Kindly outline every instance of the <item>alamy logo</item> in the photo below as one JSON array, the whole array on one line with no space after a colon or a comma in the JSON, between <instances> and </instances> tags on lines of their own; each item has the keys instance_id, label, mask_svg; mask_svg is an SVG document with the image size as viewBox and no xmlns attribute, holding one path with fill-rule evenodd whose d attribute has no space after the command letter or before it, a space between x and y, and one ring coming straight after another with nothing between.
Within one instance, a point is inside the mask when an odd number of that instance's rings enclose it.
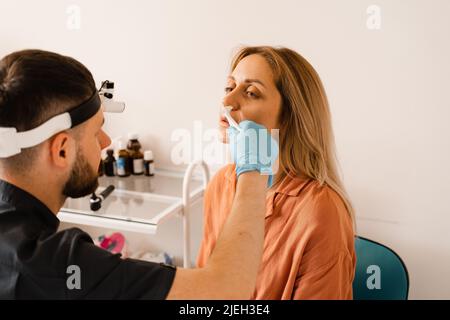
<instances>
[{"instance_id":1,"label":"alamy logo","mask_svg":"<svg viewBox=\"0 0 450 320\"><path fill-rule=\"evenodd\" d=\"M367 274L371 274L368 278L366 282L367 288L370 290L378 289L377 290L381 289L381 270L379 266L375 265L371 265L367 267Z\"/></svg>"},{"instance_id":2,"label":"alamy logo","mask_svg":"<svg viewBox=\"0 0 450 320\"><path fill-rule=\"evenodd\" d=\"M380 30L381 28L381 8L377 5L371 5L367 8L366 12L368 16L367 15L366 25L369 30Z\"/></svg>"},{"instance_id":3,"label":"alamy logo","mask_svg":"<svg viewBox=\"0 0 450 320\"><path fill-rule=\"evenodd\" d=\"M77 289L81 289L81 270L79 266L75 265L69 265L67 268L66 273L69 275L66 282L67 288L70 290Z\"/></svg>"},{"instance_id":4,"label":"alamy logo","mask_svg":"<svg viewBox=\"0 0 450 320\"><path fill-rule=\"evenodd\" d=\"M66 12L67 16L66 25L67 29L72 30L80 30L81 28L81 8L77 5L71 5L66 8Z\"/></svg>"}]
</instances>

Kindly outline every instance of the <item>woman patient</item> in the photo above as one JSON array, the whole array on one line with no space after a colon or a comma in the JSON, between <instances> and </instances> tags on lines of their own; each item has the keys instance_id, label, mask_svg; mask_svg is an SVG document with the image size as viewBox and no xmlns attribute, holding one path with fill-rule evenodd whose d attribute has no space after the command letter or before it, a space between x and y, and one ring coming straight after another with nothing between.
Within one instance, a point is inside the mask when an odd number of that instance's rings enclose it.
<instances>
[{"instance_id":1,"label":"woman patient","mask_svg":"<svg viewBox=\"0 0 450 320\"><path fill-rule=\"evenodd\" d=\"M320 79L313 67L299 54L289 49L268 47L245 47L240 50L232 61L230 75L225 89L224 106L232 106L231 115L237 123L244 120L251 120L270 129L279 129L279 165L266 199L265 237L264 250L253 299L352 299L352 284L356 260L354 248L353 210L337 172L330 112L325 92ZM198 259L198 266L204 266L211 254L232 205L236 184L235 165L227 165L216 174L208 186L205 194L204 215L204 236ZM220 121L223 142L227 142L226 130L230 126L223 115Z\"/></svg>"}]
</instances>

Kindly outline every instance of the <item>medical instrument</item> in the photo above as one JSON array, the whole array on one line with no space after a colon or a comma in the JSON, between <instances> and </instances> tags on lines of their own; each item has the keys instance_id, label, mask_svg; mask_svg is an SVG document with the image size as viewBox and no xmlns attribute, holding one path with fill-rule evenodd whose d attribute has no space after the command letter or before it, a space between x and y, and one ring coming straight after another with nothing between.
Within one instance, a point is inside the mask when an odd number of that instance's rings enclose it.
<instances>
[{"instance_id":1,"label":"medical instrument","mask_svg":"<svg viewBox=\"0 0 450 320\"><path fill-rule=\"evenodd\" d=\"M98 211L101 207L102 201L103 201L113 192L115 188L114 185L109 185L106 189L101 192L98 197L95 193L92 193L90 200L90 207L92 211Z\"/></svg>"},{"instance_id":2,"label":"medical instrument","mask_svg":"<svg viewBox=\"0 0 450 320\"><path fill-rule=\"evenodd\" d=\"M114 95L114 82L111 82L107 80L103 81L99 90L99 94L101 99L101 101L106 112L111 112L120 113L124 111L125 107L125 103L123 102L117 101L113 99Z\"/></svg>"},{"instance_id":3,"label":"medical instrument","mask_svg":"<svg viewBox=\"0 0 450 320\"><path fill-rule=\"evenodd\" d=\"M232 118L230 113L233 108L232 106L225 106L224 109L224 115L228 121L230 125L237 129L239 131L243 130L239 127L239 126L237 122Z\"/></svg>"},{"instance_id":4,"label":"medical instrument","mask_svg":"<svg viewBox=\"0 0 450 320\"><path fill-rule=\"evenodd\" d=\"M0 158L7 158L21 153L22 149L33 147L43 142L59 132L72 128L86 121L95 115L103 104L104 112L112 112L116 113L123 112L126 105L122 102L113 101L114 82L104 81L99 90L95 90L92 94L90 98L66 112L55 116L39 126L28 131L18 132L15 127L0 127Z\"/></svg>"}]
</instances>

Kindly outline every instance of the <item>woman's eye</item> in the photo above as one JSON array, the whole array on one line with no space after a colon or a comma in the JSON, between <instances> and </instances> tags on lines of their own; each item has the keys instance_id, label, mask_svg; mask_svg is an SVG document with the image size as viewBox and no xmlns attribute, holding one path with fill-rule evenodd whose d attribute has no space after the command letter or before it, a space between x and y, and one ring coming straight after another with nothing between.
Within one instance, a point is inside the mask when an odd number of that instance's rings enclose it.
<instances>
[{"instance_id":1,"label":"woman's eye","mask_svg":"<svg viewBox=\"0 0 450 320\"><path fill-rule=\"evenodd\" d=\"M250 91L248 91L246 92L247 96L248 96L252 98L257 98L258 96L254 93Z\"/></svg>"},{"instance_id":2,"label":"woman's eye","mask_svg":"<svg viewBox=\"0 0 450 320\"><path fill-rule=\"evenodd\" d=\"M226 93L228 93L232 91L234 89L231 87L226 87L225 90Z\"/></svg>"}]
</instances>

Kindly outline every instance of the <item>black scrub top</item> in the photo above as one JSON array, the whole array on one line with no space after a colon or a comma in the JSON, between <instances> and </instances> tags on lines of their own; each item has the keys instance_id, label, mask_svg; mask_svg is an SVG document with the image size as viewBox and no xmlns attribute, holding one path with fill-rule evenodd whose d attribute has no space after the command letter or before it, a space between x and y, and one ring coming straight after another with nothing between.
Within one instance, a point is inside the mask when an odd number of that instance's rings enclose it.
<instances>
[{"instance_id":1,"label":"black scrub top","mask_svg":"<svg viewBox=\"0 0 450 320\"><path fill-rule=\"evenodd\" d=\"M166 265L130 259L122 259L119 254L113 254L94 245L90 236L78 228L74 228L58 232L59 220L44 204L30 194L7 182L0 180L0 299L165 299L172 285L176 269Z\"/></svg>"}]
</instances>

